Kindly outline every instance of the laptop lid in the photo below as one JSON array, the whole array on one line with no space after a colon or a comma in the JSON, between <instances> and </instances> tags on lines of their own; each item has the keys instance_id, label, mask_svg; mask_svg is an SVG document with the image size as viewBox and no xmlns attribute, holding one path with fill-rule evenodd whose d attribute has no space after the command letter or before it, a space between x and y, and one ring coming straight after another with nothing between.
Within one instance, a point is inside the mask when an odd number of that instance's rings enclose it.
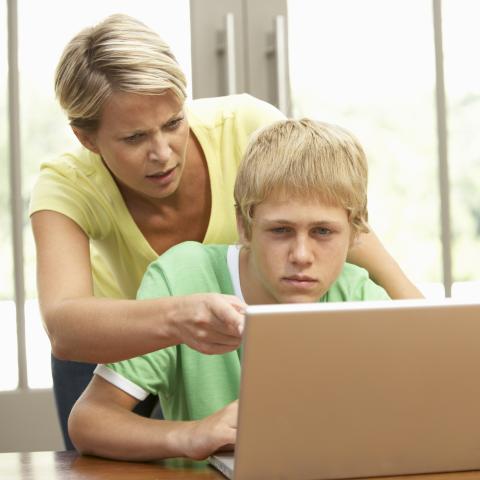
<instances>
[{"instance_id":1,"label":"laptop lid","mask_svg":"<svg viewBox=\"0 0 480 480\"><path fill-rule=\"evenodd\" d=\"M329 479L475 469L480 468L480 302L467 302L415 300L404 301L255 306L247 308L234 479Z\"/></svg>"}]
</instances>

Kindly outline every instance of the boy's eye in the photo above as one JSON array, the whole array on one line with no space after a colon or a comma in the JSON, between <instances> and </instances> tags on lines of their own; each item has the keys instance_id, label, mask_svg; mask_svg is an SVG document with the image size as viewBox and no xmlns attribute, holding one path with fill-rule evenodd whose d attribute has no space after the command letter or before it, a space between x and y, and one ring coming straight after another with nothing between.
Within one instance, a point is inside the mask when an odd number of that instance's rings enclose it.
<instances>
[{"instance_id":1,"label":"boy's eye","mask_svg":"<svg viewBox=\"0 0 480 480\"><path fill-rule=\"evenodd\" d=\"M322 236L327 236L331 234L333 232L329 229L324 227L319 227L314 229L314 233L317 235Z\"/></svg>"}]
</instances>

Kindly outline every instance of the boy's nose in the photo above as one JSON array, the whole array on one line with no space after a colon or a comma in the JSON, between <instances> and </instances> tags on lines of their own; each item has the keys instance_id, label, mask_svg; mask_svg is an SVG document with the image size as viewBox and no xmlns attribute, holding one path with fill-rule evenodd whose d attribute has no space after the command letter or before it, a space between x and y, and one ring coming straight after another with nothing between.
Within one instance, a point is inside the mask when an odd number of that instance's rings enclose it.
<instances>
[{"instance_id":1,"label":"boy's nose","mask_svg":"<svg viewBox=\"0 0 480 480\"><path fill-rule=\"evenodd\" d=\"M312 262L313 257L311 248L309 243L309 239L301 237L296 239L295 240L291 249L291 253L290 258L293 263L302 264L307 264Z\"/></svg>"}]
</instances>

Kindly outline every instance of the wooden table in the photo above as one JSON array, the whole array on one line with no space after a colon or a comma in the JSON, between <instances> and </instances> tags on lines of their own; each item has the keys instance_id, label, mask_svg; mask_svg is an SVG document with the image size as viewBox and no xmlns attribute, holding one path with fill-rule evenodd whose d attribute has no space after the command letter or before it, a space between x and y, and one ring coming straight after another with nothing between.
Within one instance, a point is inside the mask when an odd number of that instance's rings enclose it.
<instances>
[{"instance_id":1,"label":"wooden table","mask_svg":"<svg viewBox=\"0 0 480 480\"><path fill-rule=\"evenodd\" d=\"M205 462L196 462L184 459L176 459L147 463L140 463L113 461L92 457L83 457L74 452L34 452L30 453L0 453L0 480L13 480L166 480L225 480L225 477L211 467ZM390 477L376 480L436 480L480 480L480 471L422 475L412 475L400 477Z\"/></svg>"},{"instance_id":2,"label":"wooden table","mask_svg":"<svg viewBox=\"0 0 480 480\"><path fill-rule=\"evenodd\" d=\"M140 463L113 461L94 457L80 456L74 451L62 452L4 453L0 453L0 480L7 480L159 480L171 479L176 480L225 480L225 477L211 467L205 462L197 462L184 459L176 459L147 463Z\"/></svg>"}]
</instances>

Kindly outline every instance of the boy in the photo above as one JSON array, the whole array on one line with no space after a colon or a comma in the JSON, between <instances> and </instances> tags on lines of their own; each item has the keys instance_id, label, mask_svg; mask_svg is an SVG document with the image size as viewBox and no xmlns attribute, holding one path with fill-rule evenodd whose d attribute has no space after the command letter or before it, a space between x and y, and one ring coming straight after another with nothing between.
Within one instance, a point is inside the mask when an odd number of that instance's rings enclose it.
<instances>
[{"instance_id":1,"label":"boy","mask_svg":"<svg viewBox=\"0 0 480 480\"><path fill-rule=\"evenodd\" d=\"M345 262L348 250L360 232L367 231L367 165L363 149L350 134L341 128L304 119L280 121L260 131L248 146L235 183L235 197L240 246L206 245L188 241L171 249L149 266L137 295L139 299L210 292L236 295L247 304L350 301L388 299L386 292L369 280L367 272ZM240 374L240 351L235 351L220 355L204 355L184 345L177 345L139 357L109 365L98 365L93 380L72 411L69 422L70 435L80 452L127 460L145 460L181 456L202 459L219 449L235 444L238 393ZM138 416L130 410L150 393L158 393L166 420L160 421Z\"/></svg>"}]
</instances>

